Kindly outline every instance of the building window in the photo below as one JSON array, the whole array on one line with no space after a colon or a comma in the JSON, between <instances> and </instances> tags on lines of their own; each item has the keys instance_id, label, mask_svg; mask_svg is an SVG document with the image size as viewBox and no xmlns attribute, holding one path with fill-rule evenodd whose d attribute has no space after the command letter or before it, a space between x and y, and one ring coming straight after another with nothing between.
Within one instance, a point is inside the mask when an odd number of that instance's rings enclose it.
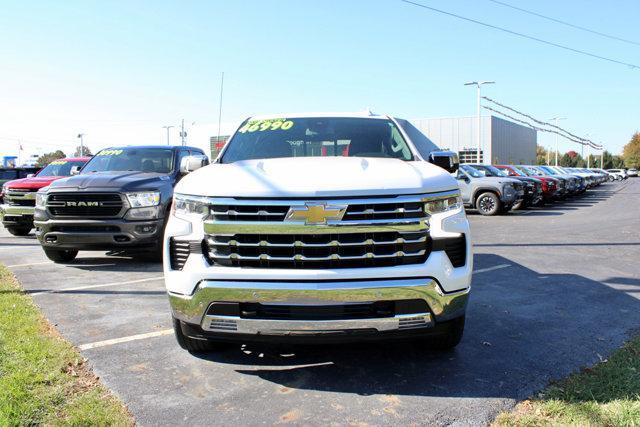
<instances>
[{"instance_id":1,"label":"building window","mask_svg":"<svg viewBox=\"0 0 640 427\"><path fill-rule=\"evenodd\" d=\"M212 161L217 158L218 155L222 149L229 138L229 135L225 136L221 136L218 138L217 136L213 137L214 136L210 137L210 143L211 157Z\"/></svg>"},{"instance_id":2,"label":"building window","mask_svg":"<svg viewBox=\"0 0 640 427\"><path fill-rule=\"evenodd\" d=\"M459 156L459 160L461 164L466 163L478 163L477 154L477 149L464 149L458 152ZM481 149L480 154L480 163L484 163L483 152Z\"/></svg>"}]
</instances>

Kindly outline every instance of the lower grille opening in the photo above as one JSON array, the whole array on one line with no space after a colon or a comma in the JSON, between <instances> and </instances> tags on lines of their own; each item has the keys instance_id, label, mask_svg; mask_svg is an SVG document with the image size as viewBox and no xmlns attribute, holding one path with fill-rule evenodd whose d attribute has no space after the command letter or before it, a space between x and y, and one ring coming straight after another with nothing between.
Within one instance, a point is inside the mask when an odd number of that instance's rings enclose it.
<instances>
[{"instance_id":1,"label":"lower grille opening","mask_svg":"<svg viewBox=\"0 0 640 427\"><path fill-rule=\"evenodd\" d=\"M343 304L317 305L273 304L253 303L216 302L211 304L207 312L208 315L233 316L248 319L283 320L344 320L393 317L397 315L406 314L429 313L429 308L426 302L420 298L410 300L383 301Z\"/></svg>"},{"instance_id":2,"label":"lower grille opening","mask_svg":"<svg viewBox=\"0 0 640 427\"><path fill-rule=\"evenodd\" d=\"M98 233L119 232L120 228L116 226L101 226L97 225L85 226L65 225L63 226L52 226L51 229L52 232L57 232L94 233Z\"/></svg>"},{"instance_id":3,"label":"lower grille opening","mask_svg":"<svg viewBox=\"0 0 640 427\"><path fill-rule=\"evenodd\" d=\"M437 250L444 251L447 255L453 267L463 267L466 263L466 237L464 234L458 237L433 240L433 250Z\"/></svg>"}]
</instances>

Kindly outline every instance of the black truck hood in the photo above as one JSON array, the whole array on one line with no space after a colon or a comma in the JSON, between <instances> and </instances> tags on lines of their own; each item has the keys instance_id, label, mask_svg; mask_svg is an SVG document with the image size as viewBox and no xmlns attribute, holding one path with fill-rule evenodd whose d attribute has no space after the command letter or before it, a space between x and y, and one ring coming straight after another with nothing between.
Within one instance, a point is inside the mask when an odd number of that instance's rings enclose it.
<instances>
[{"instance_id":1,"label":"black truck hood","mask_svg":"<svg viewBox=\"0 0 640 427\"><path fill-rule=\"evenodd\" d=\"M172 182L173 178L167 174L152 173L132 171L125 171L121 172L97 172L80 174L56 181L50 185L49 190L58 191L72 190L83 191L126 191L153 190Z\"/></svg>"}]
</instances>

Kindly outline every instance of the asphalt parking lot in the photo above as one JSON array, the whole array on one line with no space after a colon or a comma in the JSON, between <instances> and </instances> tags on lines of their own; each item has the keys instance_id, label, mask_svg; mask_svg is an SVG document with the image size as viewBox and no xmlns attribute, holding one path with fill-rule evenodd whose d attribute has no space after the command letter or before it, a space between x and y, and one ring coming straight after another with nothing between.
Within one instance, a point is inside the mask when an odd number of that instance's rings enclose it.
<instances>
[{"instance_id":1,"label":"asphalt parking lot","mask_svg":"<svg viewBox=\"0 0 640 427\"><path fill-rule=\"evenodd\" d=\"M422 352L407 344L378 344L279 348L248 345L209 355L192 355L180 349L173 338L168 303L164 290L161 265L84 251L73 264L61 266L47 260L33 235L21 239L0 231L0 261L9 267L62 335L78 346L105 384L121 397L141 425L218 424L240 423L247 425L284 423L303 424L481 424L545 386L551 380L602 360L640 326L640 178L604 184L583 196L550 206L491 218L469 213L475 246L475 271L467 327L462 343L451 353Z\"/></svg>"}]
</instances>

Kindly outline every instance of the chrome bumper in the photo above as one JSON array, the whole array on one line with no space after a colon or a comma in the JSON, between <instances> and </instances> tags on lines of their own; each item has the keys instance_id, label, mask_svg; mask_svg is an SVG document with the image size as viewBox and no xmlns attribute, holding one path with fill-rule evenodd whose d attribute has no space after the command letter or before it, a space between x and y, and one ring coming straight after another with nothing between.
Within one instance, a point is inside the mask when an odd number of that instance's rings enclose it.
<instances>
[{"instance_id":1,"label":"chrome bumper","mask_svg":"<svg viewBox=\"0 0 640 427\"><path fill-rule=\"evenodd\" d=\"M311 321L293 320L247 319L231 316L205 316L201 325L203 330L213 332L245 334L276 335L297 335L329 333L364 330L370 330L379 332L403 330L432 327L433 323L430 313L416 313L384 318L337 320L317 320Z\"/></svg>"},{"instance_id":2,"label":"chrome bumper","mask_svg":"<svg viewBox=\"0 0 640 427\"><path fill-rule=\"evenodd\" d=\"M5 217L12 217L33 216L35 208L31 206L19 206L6 204L2 204L0 207L0 221L4 221ZM11 218L7 218L8 221Z\"/></svg>"},{"instance_id":3,"label":"chrome bumper","mask_svg":"<svg viewBox=\"0 0 640 427\"><path fill-rule=\"evenodd\" d=\"M368 330L385 331L432 327L437 322L449 320L461 316L465 311L470 289L452 293L444 293L437 282L430 278L410 278L404 279L322 282L220 281L212 280L202 281L191 296L168 293L174 317L187 323L199 325L203 330L226 333L278 335L331 332L354 330ZM349 303L423 299L430 309L430 313L415 313L398 315L391 317L338 320L295 320L249 319L233 316L210 315L206 313L213 302L246 302L281 304L310 305L347 304Z\"/></svg>"}]
</instances>

